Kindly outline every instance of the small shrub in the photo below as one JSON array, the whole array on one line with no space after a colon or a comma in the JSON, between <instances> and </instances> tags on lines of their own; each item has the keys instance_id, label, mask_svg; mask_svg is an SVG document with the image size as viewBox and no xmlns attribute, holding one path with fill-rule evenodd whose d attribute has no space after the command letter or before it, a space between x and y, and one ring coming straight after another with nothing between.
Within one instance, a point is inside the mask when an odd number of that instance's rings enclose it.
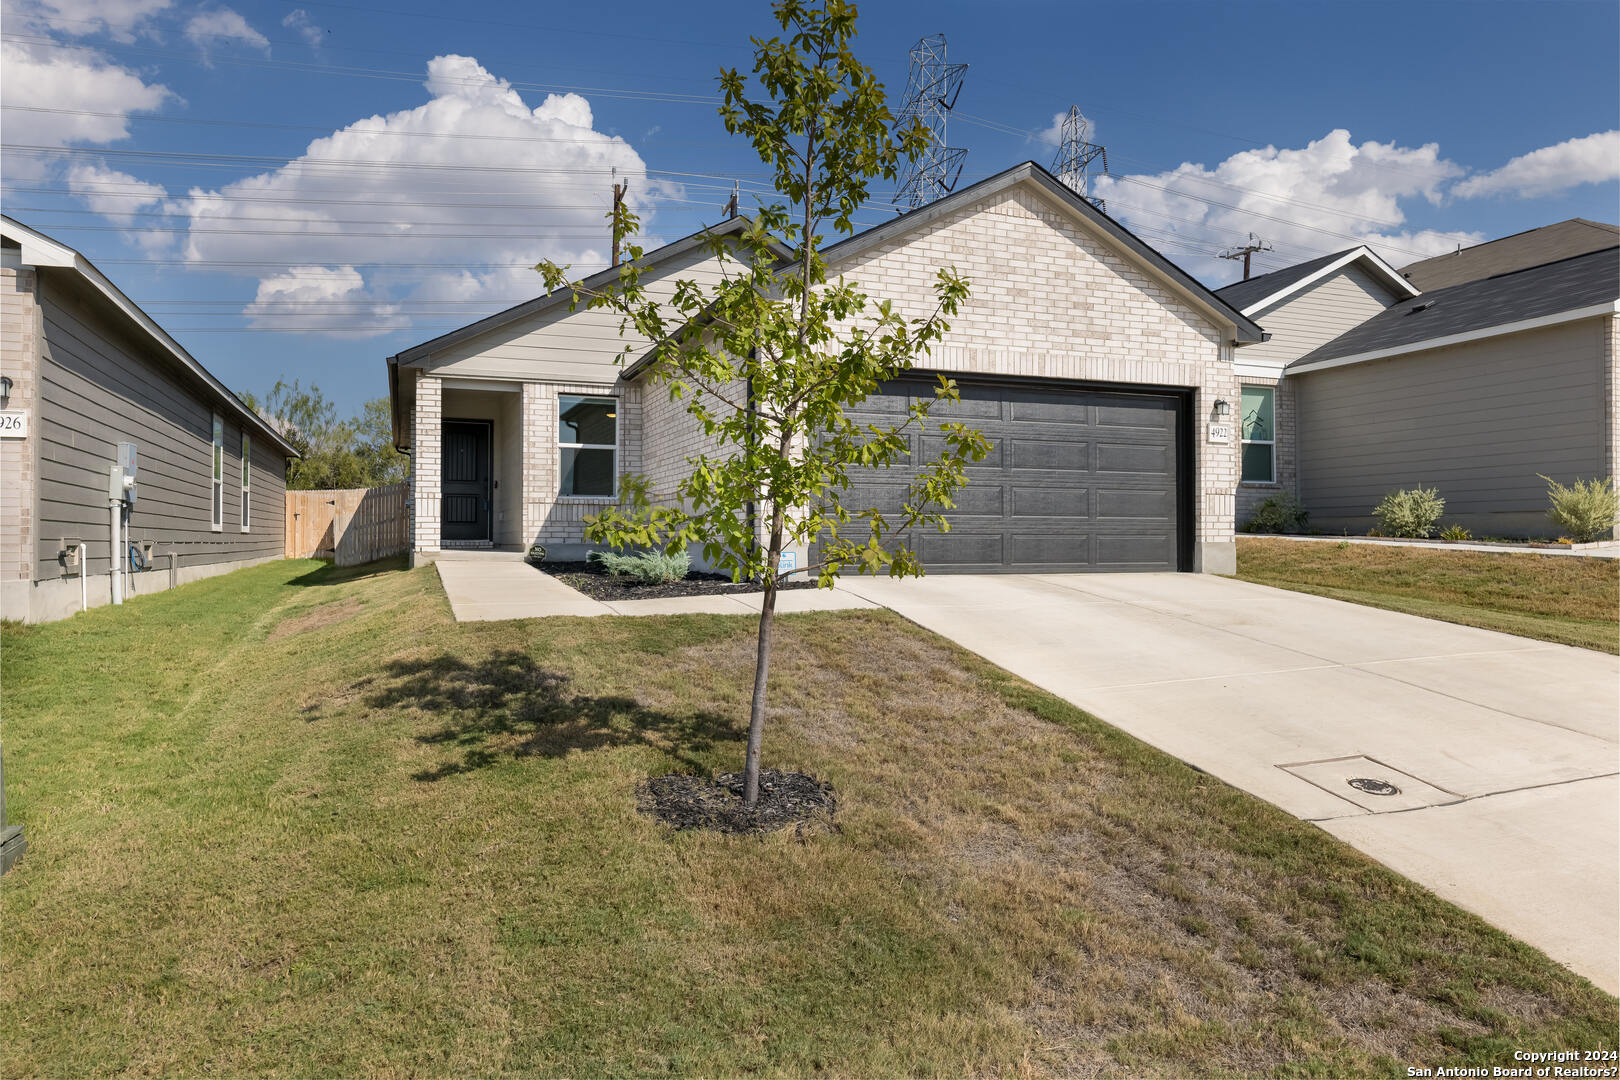
<instances>
[{"instance_id":1,"label":"small shrub","mask_svg":"<svg viewBox=\"0 0 1620 1080\"><path fill-rule=\"evenodd\" d=\"M1426 489L1421 486L1415 489L1398 491L1386 495L1372 513L1379 522L1381 534L1402 538L1428 538L1433 535L1435 526L1443 511L1445 502L1436 489Z\"/></svg>"},{"instance_id":2,"label":"small shrub","mask_svg":"<svg viewBox=\"0 0 1620 1080\"><path fill-rule=\"evenodd\" d=\"M1252 533L1295 534L1303 532L1308 520L1308 512L1291 494L1280 494L1269 497L1260 504L1243 526L1244 531Z\"/></svg>"},{"instance_id":3,"label":"small shrub","mask_svg":"<svg viewBox=\"0 0 1620 1080\"><path fill-rule=\"evenodd\" d=\"M690 556L685 550L668 553L653 551L625 554L596 550L588 556L588 560L602 566L611 576L629 578L644 584L664 584L684 579L690 571Z\"/></svg>"},{"instance_id":4,"label":"small shrub","mask_svg":"<svg viewBox=\"0 0 1620 1080\"><path fill-rule=\"evenodd\" d=\"M1471 531L1457 524L1452 524L1440 532L1439 539L1455 542L1467 541L1472 539Z\"/></svg>"},{"instance_id":5,"label":"small shrub","mask_svg":"<svg viewBox=\"0 0 1620 1080\"><path fill-rule=\"evenodd\" d=\"M1578 479L1572 485L1566 486L1542 474L1541 477L1549 486L1549 517L1576 542L1586 543L1607 537L1614 528L1617 511L1617 491L1611 478L1595 479L1584 482Z\"/></svg>"}]
</instances>

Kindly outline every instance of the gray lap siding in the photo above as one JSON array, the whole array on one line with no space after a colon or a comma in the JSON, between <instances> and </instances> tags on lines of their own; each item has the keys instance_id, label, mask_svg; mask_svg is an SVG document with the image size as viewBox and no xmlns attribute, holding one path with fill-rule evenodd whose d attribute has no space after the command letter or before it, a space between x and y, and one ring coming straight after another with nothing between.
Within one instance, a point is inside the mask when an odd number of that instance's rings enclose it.
<instances>
[{"instance_id":1,"label":"gray lap siding","mask_svg":"<svg viewBox=\"0 0 1620 1080\"><path fill-rule=\"evenodd\" d=\"M90 574L106 573L110 546L106 477L120 439L138 444L138 499L129 519L130 541L152 540L159 552L178 551L182 567L281 557L285 543L285 462L262 435L253 439L249 532L240 529L240 469L243 426L232 413L188 386L172 363L118 328L89 301L65 296L47 280L40 297L44 326L40 367L39 452L35 581L60 577L58 553L63 538L86 540ZM217 412L224 422L225 451L222 529L213 531L211 473L212 418Z\"/></svg>"},{"instance_id":2,"label":"gray lap siding","mask_svg":"<svg viewBox=\"0 0 1620 1080\"><path fill-rule=\"evenodd\" d=\"M1606 444L1604 320L1592 320L1306 374L1297 380L1301 495L1315 524L1330 529L1370 527L1372 507L1389 491L1420 485L1437 488L1447 502L1444 522L1457 522L1481 535L1550 535L1556 528L1547 518L1546 474L1564 482L1608 474L1610 449Z\"/></svg>"}]
</instances>

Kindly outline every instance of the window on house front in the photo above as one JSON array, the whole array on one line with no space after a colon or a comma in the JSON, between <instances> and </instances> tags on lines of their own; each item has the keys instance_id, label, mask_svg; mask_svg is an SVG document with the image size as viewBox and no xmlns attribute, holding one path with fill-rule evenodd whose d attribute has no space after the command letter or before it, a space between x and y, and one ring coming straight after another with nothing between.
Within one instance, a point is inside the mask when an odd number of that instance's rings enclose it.
<instances>
[{"instance_id":1,"label":"window on house front","mask_svg":"<svg viewBox=\"0 0 1620 1080\"><path fill-rule=\"evenodd\" d=\"M240 473L240 528L243 533L248 532L250 527L251 458L252 454L250 437L245 431L242 435Z\"/></svg>"},{"instance_id":2,"label":"window on house front","mask_svg":"<svg viewBox=\"0 0 1620 1080\"><path fill-rule=\"evenodd\" d=\"M609 398L562 395L559 399L559 439L561 475L560 496L614 496L617 471L617 400Z\"/></svg>"},{"instance_id":3,"label":"window on house front","mask_svg":"<svg viewBox=\"0 0 1620 1080\"><path fill-rule=\"evenodd\" d=\"M1242 483L1276 483L1275 454L1274 387L1244 386L1241 390L1242 428Z\"/></svg>"},{"instance_id":4,"label":"window on house front","mask_svg":"<svg viewBox=\"0 0 1620 1080\"><path fill-rule=\"evenodd\" d=\"M211 530L222 531L223 513L224 460L224 425L221 416L214 415L212 421L211 474Z\"/></svg>"}]
</instances>

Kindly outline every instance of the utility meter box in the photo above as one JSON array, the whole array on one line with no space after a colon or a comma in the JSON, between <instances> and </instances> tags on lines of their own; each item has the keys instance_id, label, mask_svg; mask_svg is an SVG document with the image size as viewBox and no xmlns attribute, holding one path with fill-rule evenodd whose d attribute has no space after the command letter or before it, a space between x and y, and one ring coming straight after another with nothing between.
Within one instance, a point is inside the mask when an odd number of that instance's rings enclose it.
<instances>
[{"instance_id":1,"label":"utility meter box","mask_svg":"<svg viewBox=\"0 0 1620 1080\"><path fill-rule=\"evenodd\" d=\"M77 538L64 538L62 541L59 559L65 570L78 570L82 565L83 547L81 541Z\"/></svg>"},{"instance_id":2,"label":"utility meter box","mask_svg":"<svg viewBox=\"0 0 1620 1080\"><path fill-rule=\"evenodd\" d=\"M118 447L118 456L117 463L109 467L108 497L110 501L116 501L134 504L137 498L136 481L138 463L137 446L132 442L119 442Z\"/></svg>"}]
</instances>

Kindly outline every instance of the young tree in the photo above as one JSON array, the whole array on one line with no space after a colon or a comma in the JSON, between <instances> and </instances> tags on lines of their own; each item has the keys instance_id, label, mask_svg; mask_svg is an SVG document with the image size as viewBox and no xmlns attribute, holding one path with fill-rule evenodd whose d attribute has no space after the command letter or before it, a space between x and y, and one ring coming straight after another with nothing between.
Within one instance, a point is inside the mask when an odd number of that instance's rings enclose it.
<instances>
[{"instance_id":1,"label":"young tree","mask_svg":"<svg viewBox=\"0 0 1620 1080\"><path fill-rule=\"evenodd\" d=\"M290 384L279 379L262 400L250 392L238 393L240 400L274 427L299 451L299 457L288 462L286 482L289 489L308 490L374 487L402 481L408 476L409 458L393 447L388 399L367 401L360 416L341 418L335 405L314 385L304 390L296 380Z\"/></svg>"},{"instance_id":2,"label":"young tree","mask_svg":"<svg viewBox=\"0 0 1620 1080\"><path fill-rule=\"evenodd\" d=\"M898 514L845 506L852 470L887 466L907 456L909 435L924 425L933 407L960 398L954 382L941 377L932 397L916 399L900 423L860 425L844 412L908 369L942 339L970 286L951 269L938 270L932 312L907 319L887 300L874 300L844 279L828 281L822 251L825 226L847 235L873 179L895 180L903 160L914 159L927 148L928 132L918 121L897 130L881 82L852 54L857 8L843 0L777 0L772 10L785 36L755 39L754 86L734 68L721 71L722 118L729 133L747 138L775 173L775 190L787 200L763 205L740 236L709 243L723 270L718 284L679 280L670 300L655 300L641 284L640 248L632 247L612 287L593 291L567 279L565 266L540 263L548 288L572 288L575 305L617 312L623 333L654 343L647 377L682 403L711 443L711 450L689 460L690 472L673 492L652 492L644 477L623 478L620 505L588 520L587 540L617 547L701 547L710 562L764 586L745 765L745 804L756 803L775 607L785 547L816 545L818 584L828 588L843 570L904 576L924 573L910 537L917 528L950 528L943 514L966 479L964 467L990 450L984 435L957 422L939 423L945 450L917 470ZM610 216L617 234L635 234L637 217L621 205Z\"/></svg>"}]
</instances>

